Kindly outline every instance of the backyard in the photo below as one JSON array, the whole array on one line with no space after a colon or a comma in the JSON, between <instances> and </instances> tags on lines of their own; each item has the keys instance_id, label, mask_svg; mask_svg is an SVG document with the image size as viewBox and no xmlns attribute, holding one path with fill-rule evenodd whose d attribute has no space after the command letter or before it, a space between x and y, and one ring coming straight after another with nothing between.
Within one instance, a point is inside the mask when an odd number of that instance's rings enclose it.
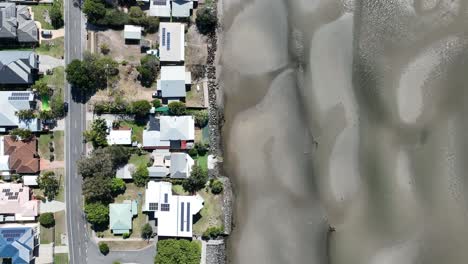
<instances>
[{"instance_id":1,"label":"backyard","mask_svg":"<svg viewBox=\"0 0 468 264\"><path fill-rule=\"evenodd\" d=\"M127 127L132 128L132 141L137 141L138 143L142 143L143 141L143 130L145 129L146 125L144 124L140 124L134 121L129 121L125 120L127 121L122 121L120 124L121 127Z\"/></svg>"},{"instance_id":2,"label":"backyard","mask_svg":"<svg viewBox=\"0 0 468 264\"><path fill-rule=\"evenodd\" d=\"M134 165L138 168L140 166L147 166L148 163L150 159L150 154L146 154L140 155L134 154L130 157L129 162L129 163Z\"/></svg>"}]
</instances>

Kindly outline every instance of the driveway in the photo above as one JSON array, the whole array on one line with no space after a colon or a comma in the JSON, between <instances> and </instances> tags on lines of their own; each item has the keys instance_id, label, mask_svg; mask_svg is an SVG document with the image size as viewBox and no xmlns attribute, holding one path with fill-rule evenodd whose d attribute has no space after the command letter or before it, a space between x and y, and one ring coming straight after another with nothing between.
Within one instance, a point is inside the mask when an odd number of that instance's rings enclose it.
<instances>
[{"instance_id":1,"label":"driveway","mask_svg":"<svg viewBox=\"0 0 468 264\"><path fill-rule=\"evenodd\" d=\"M49 201L45 202L45 203L41 201L40 206L40 213L44 213L49 212L54 213L56 212L65 210L65 203L57 201Z\"/></svg>"},{"instance_id":2,"label":"driveway","mask_svg":"<svg viewBox=\"0 0 468 264\"><path fill-rule=\"evenodd\" d=\"M39 69L40 71L45 73L48 69L52 69L60 66L64 66L64 60L62 59L58 59L51 56L45 55L39 55L39 62L40 60Z\"/></svg>"}]
</instances>

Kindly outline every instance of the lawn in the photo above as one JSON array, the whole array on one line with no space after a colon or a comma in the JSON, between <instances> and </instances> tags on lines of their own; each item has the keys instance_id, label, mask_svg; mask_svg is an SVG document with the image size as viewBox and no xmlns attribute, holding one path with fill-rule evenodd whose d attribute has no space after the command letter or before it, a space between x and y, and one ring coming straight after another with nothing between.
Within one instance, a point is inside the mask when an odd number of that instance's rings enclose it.
<instances>
[{"instance_id":1,"label":"lawn","mask_svg":"<svg viewBox=\"0 0 468 264\"><path fill-rule=\"evenodd\" d=\"M55 131L53 132L54 138L53 138L55 150L54 151L55 156L55 160L59 161L63 161L64 159L64 132L62 131ZM50 155L49 147L48 143L52 140L49 132L48 134L44 134L40 135L38 142L38 150L40 157L45 159L49 159Z\"/></svg>"},{"instance_id":2,"label":"lawn","mask_svg":"<svg viewBox=\"0 0 468 264\"><path fill-rule=\"evenodd\" d=\"M60 59L62 59L64 55L64 37L58 37L58 38L50 40L42 40L42 42L39 47L38 46L35 50L38 54L43 55L47 55Z\"/></svg>"},{"instance_id":3,"label":"lawn","mask_svg":"<svg viewBox=\"0 0 468 264\"><path fill-rule=\"evenodd\" d=\"M57 201L65 202L64 197L64 186L65 182L64 175L64 169L62 168L53 169L53 170L59 182L60 188L59 186L59 191L55 198L56 202Z\"/></svg>"},{"instance_id":4,"label":"lawn","mask_svg":"<svg viewBox=\"0 0 468 264\"><path fill-rule=\"evenodd\" d=\"M123 121L119 124L123 127L128 127L132 128L132 141L136 141L140 143L144 142L143 141L142 137L143 133L144 128L145 130L145 125L143 124L137 124L136 122L132 121Z\"/></svg>"},{"instance_id":5,"label":"lawn","mask_svg":"<svg viewBox=\"0 0 468 264\"><path fill-rule=\"evenodd\" d=\"M197 158L195 159L197 163L197 165L199 165L202 169L206 171L208 170L207 165L207 160L208 154L203 155L205 156L197 156Z\"/></svg>"},{"instance_id":6,"label":"lawn","mask_svg":"<svg viewBox=\"0 0 468 264\"><path fill-rule=\"evenodd\" d=\"M55 254L54 257L54 264L67 264L69 263L68 258L68 254L64 253L59 253L61 254Z\"/></svg>"},{"instance_id":7,"label":"lawn","mask_svg":"<svg viewBox=\"0 0 468 264\"><path fill-rule=\"evenodd\" d=\"M208 192L204 189L196 193L203 197L204 201L204 207L200 212L201 218L194 222L193 226L193 230L194 234L200 235L209 227L217 227L223 225L222 202L222 195L214 195L210 192Z\"/></svg>"},{"instance_id":8,"label":"lawn","mask_svg":"<svg viewBox=\"0 0 468 264\"><path fill-rule=\"evenodd\" d=\"M109 246L110 250L114 251L131 250L136 250L145 248L152 244L145 241L141 240L143 241L106 241L105 243Z\"/></svg>"},{"instance_id":9,"label":"lawn","mask_svg":"<svg viewBox=\"0 0 468 264\"><path fill-rule=\"evenodd\" d=\"M39 4L37 5L31 5L32 11L34 14L34 20L40 22L41 24L42 29L54 29L54 27L49 23L45 21L44 16L44 12L48 11L49 15L52 7L52 5L47 4Z\"/></svg>"},{"instance_id":10,"label":"lawn","mask_svg":"<svg viewBox=\"0 0 468 264\"><path fill-rule=\"evenodd\" d=\"M55 221L56 222L55 227L55 245L61 245L61 234L65 234L66 232L66 224L65 211L61 211L54 213Z\"/></svg>"},{"instance_id":11,"label":"lawn","mask_svg":"<svg viewBox=\"0 0 468 264\"><path fill-rule=\"evenodd\" d=\"M189 193L185 191L182 185L177 185L173 184L172 187L172 192L177 195L189 195Z\"/></svg>"},{"instance_id":12,"label":"lawn","mask_svg":"<svg viewBox=\"0 0 468 264\"><path fill-rule=\"evenodd\" d=\"M54 228L46 228L42 226L40 226L40 243L43 244L48 244L53 242L54 238Z\"/></svg>"},{"instance_id":13,"label":"lawn","mask_svg":"<svg viewBox=\"0 0 468 264\"><path fill-rule=\"evenodd\" d=\"M140 166L147 166L148 163L150 159L150 154L147 154L141 155L134 154L130 157L129 162L129 163L133 164L137 168Z\"/></svg>"},{"instance_id":14,"label":"lawn","mask_svg":"<svg viewBox=\"0 0 468 264\"><path fill-rule=\"evenodd\" d=\"M61 93L63 90L65 82L65 72L64 67L60 66L53 69L53 74L51 75L44 75L41 80L45 82L50 86L54 88L54 93L58 92L57 91Z\"/></svg>"}]
</instances>

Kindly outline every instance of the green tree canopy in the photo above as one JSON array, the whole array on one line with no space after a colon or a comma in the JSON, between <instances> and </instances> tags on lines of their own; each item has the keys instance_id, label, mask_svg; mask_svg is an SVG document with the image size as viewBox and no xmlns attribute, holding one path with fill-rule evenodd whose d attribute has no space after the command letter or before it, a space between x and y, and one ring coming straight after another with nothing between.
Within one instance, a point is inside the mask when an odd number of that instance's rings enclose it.
<instances>
[{"instance_id":1,"label":"green tree canopy","mask_svg":"<svg viewBox=\"0 0 468 264\"><path fill-rule=\"evenodd\" d=\"M27 110L20 110L16 112L17 117L21 120L30 120L36 118L36 116L34 110L30 109L25 109Z\"/></svg>"},{"instance_id":2,"label":"green tree canopy","mask_svg":"<svg viewBox=\"0 0 468 264\"><path fill-rule=\"evenodd\" d=\"M91 142L94 148L102 147L107 146L107 125L105 120L101 118L99 118L94 120L92 125L91 130L86 131L83 133L84 137L87 142Z\"/></svg>"},{"instance_id":3,"label":"green tree canopy","mask_svg":"<svg viewBox=\"0 0 468 264\"><path fill-rule=\"evenodd\" d=\"M110 250L108 245L106 243L102 242L99 243L99 248L100 252L104 255L107 255L108 254Z\"/></svg>"},{"instance_id":4,"label":"green tree canopy","mask_svg":"<svg viewBox=\"0 0 468 264\"><path fill-rule=\"evenodd\" d=\"M197 165L193 165L192 168L191 174L189 178L183 182L182 186L187 192L194 193L199 190L205 187L208 177L207 171L203 170L200 166Z\"/></svg>"},{"instance_id":5,"label":"green tree canopy","mask_svg":"<svg viewBox=\"0 0 468 264\"><path fill-rule=\"evenodd\" d=\"M158 99L154 99L152 102L153 107L158 108L162 106L162 104L160 100Z\"/></svg>"},{"instance_id":6,"label":"green tree canopy","mask_svg":"<svg viewBox=\"0 0 468 264\"><path fill-rule=\"evenodd\" d=\"M54 214L50 212L46 213L44 213L40 214L39 219L40 224L45 227L48 228L53 227L55 224Z\"/></svg>"},{"instance_id":7,"label":"green tree canopy","mask_svg":"<svg viewBox=\"0 0 468 264\"><path fill-rule=\"evenodd\" d=\"M87 204L86 204L84 209L88 221L95 226L105 226L108 224L109 218L109 210L108 206L101 203L89 203Z\"/></svg>"},{"instance_id":8,"label":"green tree canopy","mask_svg":"<svg viewBox=\"0 0 468 264\"><path fill-rule=\"evenodd\" d=\"M85 178L83 181L83 187L82 185L83 194L85 198L86 202L101 202L107 204L111 202L113 197L112 186L112 179L108 177L101 175L97 174L92 177Z\"/></svg>"},{"instance_id":9,"label":"green tree canopy","mask_svg":"<svg viewBox=\"0 0 468 264\"><path fill-rule=\"evenodd\" d=\"M59 188L59 183L55 174L53 171L48 171L39 176L37 180L37 181L39 188L43 191L45 196L50 200L54 200L56 195L58 194Z\"/></svg>"},{"instance_id":10,"label":"green tree canopy","mask_svg":"<svg viewBox=\"0 0 468 264\"><path fill-rule=\"evenodd\" d=\"M46 96L50 96L52 91L48 86L46 82L42 81L36 81L32 87L34 89L35 89L40 97Z\"/></svg>"},{"instance_id":11,"label":"green tree canopy","mask_svg":"<svg viewBox=\"0 0 468 264\"><path fill-rule=\"evenodd\" d=\"M111 190L113 195L117 195L125 192L126 188L125 182L123 179L117 178L112 178L111 183Z\"/></svg>"},{"instance_id":12,"label":"green tree canopy","mask_svg":"<svg viewBox=\"0 0 468 264\"><path fill-rule=\"evenodd\" d=\"M140 61L140 66L137 67L137 71L139 72L139 76L141 84L146 87L151 87L151 86L155 80L157 75L157 70L159 65L159 61L155 56L151 55L145 55Z\"/></svg>"},{"instance_id":13,"label":"green tree canopy","mask_svg":"<svg viewBox=\"0 0 468 264\"><path fill-rule=\"evenodd\" d=\"M103 176L110 177L114 177L115 171L110 155L103 150L97 149L88 157L83 158L77 162L78 171L82 176L84 178L92 177L98 174Z\"/></svg>"},{"instance_id":14,"label":"green tree canopy","mask_svg":"<svg viewBox=\"0 0 468 264\"><path fill-rule=\"evenodd\" d=\"M54 0L52 6L50 13L50 17L52 26L56 29L58 29L64 26L63 13L63 0Z\"/></svg>"},{"instance_id":15,"label":"green tree canopy","mask_svg":"<svg viewBox=\"0 0 468 264\"><path fill-rule=\"evenodd\" d=\"M31 139L32 139L33 135L32 131L28 129L16 128L11 130L10 130L9 134L12 136L20 138L22 140L27 141Z\"/></svg>"},{"instance_id":16,"label":"green tree canopy","mask_svg":"<svg viewBox=\"0 0 468 264\"><path fill-rule=\"evenodd\" d=\"M153 230L150 224L148 223L144 224L141 230L141 234L142 238L146 240L150 239L153 234Z\"/></svg>"},{"instance_id":17,"label":"green tree canopy","mask_svg":"<svg viewBox=\"0 0 468 264\"><path fill-rule=\"evenodd\" d=\"M97 23L100 19L104 18L106 14L106 8L104 4L101 0L85 0L83 6L82 10L83 12L87 17L89 22L93 24Z\"/></svg>"},{"instance_id":18,"label":"green tree canopy","mask_svg":"<svg viewBox=\"0 0 468 264\"><path fill-rule=\"evenodd\" d=\"M135 185L136 185L139 187L144 187L149 180L149 173L145 163L144 165L139 166L133 174L132 177L134 181Z\"/></svg>"},{"instance_id":19,"label":"green tree canopy","mask_svg":"<svg viewBox=\"0 0 468 264\"><path fill-rule=\"evenodd\" d=\"M186 106L183 102L175 101L168 104L169 112L170 115L178 116L185 115L186 113Z\"/></svg>"},{"instance_id":20,"label":"green tree canopy","mask_svg":"<svg viewBox=\"0 0 468 264\"><path fill-rule=\"evenodd\" d=\"M204 127L208 124L208 120L209 116L208 115L208 111L206 110L201 110L199 111L195 111L194 114L195 123L199 128L203 128Z\"/></svg>"},{"instance_id":21,"label":"green tree canopy","mask_svg":"<svg viewBox=\"0 0 468 264\"><path fill-rule=\"evenodd\" d=\"M141 117L145 117L149 112L152 106L151 105L147 100L139 100L131 103L131 112L136 115L137 118Z\"/></svg>"},{"instance_id":22,"label":"green tree canopy","mask_svg":"<svg viewBox=\"0 0 468 264\"><path fill-rule=\"evenodd\" d=\"M193 264L199 264L201 257L201 247L197 242L185 240L168 239L158 241L157 248L158 248L156 257L155 258L155 264L172 264L176 263Z\"/></svg>"},{"instance_id":23,"label":"green tree canopy","mask_svg":"<svg viewBox=\"0 0 468 264\"><path fill-rule=\"evenodd\" d=\"M206 35L215 31L218 23L217 14L216 16L216 11L213 6L209 5L208 5L197 10L196 24L198 31L202 34Z\"/></svg>"}]
</instances>

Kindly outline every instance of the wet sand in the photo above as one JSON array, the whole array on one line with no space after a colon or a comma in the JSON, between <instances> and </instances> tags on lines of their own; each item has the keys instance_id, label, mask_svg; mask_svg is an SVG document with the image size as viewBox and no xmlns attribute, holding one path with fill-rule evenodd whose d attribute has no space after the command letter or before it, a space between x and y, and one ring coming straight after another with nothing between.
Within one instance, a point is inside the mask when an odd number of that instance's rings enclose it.
<instances>
[{"instance_id":1,"label":"wet sand","mask_svg":"<svg viewBox=\"0 0 468 264\"><path fill-rule=\"evenodd\" d=\"M225 152L225 170L233 181L236 195L235 228L229 242L231 263L336 263L350 264L375 263L464 263L468 261L468 209L466 169L467 93L468 45L468 1L453 0L379 1L375 0L341 1L224 0L224 42L220 51L226 122L223 128ZM337 230L327 236L329 224Z\"/></svg>"}]
</instances>

